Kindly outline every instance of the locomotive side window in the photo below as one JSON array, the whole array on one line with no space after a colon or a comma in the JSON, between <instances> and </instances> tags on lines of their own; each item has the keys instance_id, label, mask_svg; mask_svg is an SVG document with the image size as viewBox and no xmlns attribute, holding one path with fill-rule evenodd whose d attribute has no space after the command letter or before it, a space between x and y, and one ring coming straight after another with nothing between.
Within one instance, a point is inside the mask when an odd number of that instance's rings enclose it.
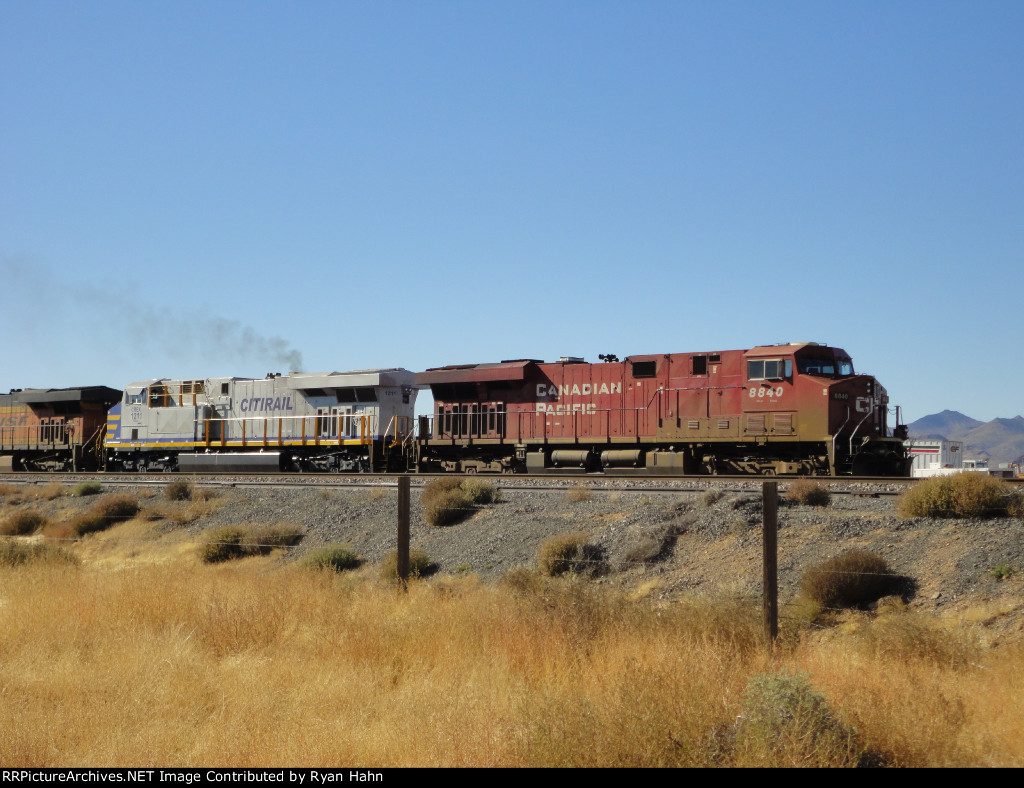
<instances>
[{"instance_id":1,"label":"locomotive side window","mask_svg":"<svg viewBox=\"0 0 1024 788\"><path fill-rule=\"evenodd\" d=\"M694 356L692 360L693 361L692 372L694 376L707 374L708 357L704 355Z\"/></svg>"},{"instance_id":2,"label":"locomotive side window","mask_svg":"<svg viewBox=\"0 0 1024 788\"><path fill-rule=\"evenodd\" d=\"M150 387L150 407L168 407L171 403L165 386L161 385L155 385Z\"/></svg>"},{"instance_id":3,"label":"locomotive side window","mask_svg":"<svg viewBox=\"0 0 1024 788\"><path fill-rule=\"evenodd\" d=\"M767 359L763 360L747 360L747 374L748 380L782 380L788 378L792 375L792 361L788 359Z\"/></svg>"},{"instance_id":4,"label":"locomotive side window","mask_svg":"<svg viewBox=\"0 0 1024 788\"><path fill-rule=\"evenodd\" d=\"M643 362L632 362L632 373L634 378L644 378L655 377L656 371L656 361L645 361Z\"/></svg>"}]
</instances>

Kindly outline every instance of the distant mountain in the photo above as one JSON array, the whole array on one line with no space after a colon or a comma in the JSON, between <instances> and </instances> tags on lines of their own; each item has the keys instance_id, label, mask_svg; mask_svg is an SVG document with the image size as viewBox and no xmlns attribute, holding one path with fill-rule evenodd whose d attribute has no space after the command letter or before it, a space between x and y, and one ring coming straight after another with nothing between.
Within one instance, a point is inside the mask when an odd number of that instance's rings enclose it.
<instances>
[{"instance_id":1,"label":"distant mountain","mask_svg":"<svg viewBox=\"0 0 1024 788\"><path fill-rule=\"evenodd\" d=\"M945 410L940 413L922 417L909 425L910 432L912 437L919 437L940 436L950 440L962 440L953 436L962 434L981 426L985 423L977 420L955 411Z\"/></svg>"},{"instance_id":2,"label":"distant mountain","mask_svg":"<svg viewBox=\"0 0 1024 788\"><path fill-rule=\"evenodd\" d=\"M1012 462L1024 462L1024 417L1018 416L1009 419L997 418L987 422L981 422L955 411L945 410L940 413L923 417L908 425L910 437L955 440L964 442L964 457L969 458L987 458L992 466Z\"/></svg>"}]
</instances>

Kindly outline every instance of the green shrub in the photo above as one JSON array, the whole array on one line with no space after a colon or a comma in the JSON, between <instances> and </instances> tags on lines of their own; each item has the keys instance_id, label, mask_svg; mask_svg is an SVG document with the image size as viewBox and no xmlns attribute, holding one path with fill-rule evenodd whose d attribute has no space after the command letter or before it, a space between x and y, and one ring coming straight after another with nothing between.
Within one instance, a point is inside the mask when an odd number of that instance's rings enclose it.
<instances>
[{"instance_id":1,"label":"green shrub","mask_svg":"<svg viewBox=\"0 0 1024 788\"><path fill-rule=\"evenodd\" d=\"M410 578L426 577L436 571L437 567L430 559L426 552L417 550L409 550L409 574ZM386 581L399 581L397 559L397 551L390 551L383 559L380 566L380 577Z\"/></svg>"},{"instance_id":2,"label":"green shrub","mask_svg":"<svg viewBox=\"0 0 1024 788\"><path fill-rule=\"evenodd\" d=\"M44 514L32 509L14 512L0 524L0 535L27 535L33 533L47 525L48 519Z\"/></svg>"},{"instance_id":3,"label":"green shrub","mask_svg":"<svg viewBox=\"0 0 1024 788\"><path fill-rule=\"evenodd\" d=\"M813 691L806 676L767 673L750 677L744 697L742 713L738 718L735 740L736 764L741 766L824 767L857 766L864 755L864 749L858 742L854 730L846 727L833 715L823 696Z\"/></svg>"},{"instance_id":4,"label":"green shrub","mask_svg":"<svg viewBox=\"0 0 1024 788\"><path fill-rule=\"evenodd\" d=\"M1000 562L990 569L988 574L993 577L999 580L1006 580L1012 577L1016 574L1016 568L1007 562Z\"/></svg>"},{"instance_id":5,"label":"green shrub","mask_svg":"<svg viewBox=\"0 0 1024 788\"><path fill-rule=\"evenodd\" d=\"M77 557L62 548L43 542L28 542L0 541L0 566L12 567L37 562L77 565L79 562Z\"/></svg>"},{"instance_id":6,"label":"green shrub","mask_svg":"<svg viewBox=\"0 0 1024 788\"><path fill-rule=\"evenodd\" d=\"M99 500L88 510L72 519L68 525L72 533L79 536L107 529L118 523L130 520L138 514L140 506L137 500L129 495L121 494L110 494Z\"/></svg>"},{"instance_id":7,"label":"green shrub","mask_svg":"<svg viewBox=\"0 0 1024 788\"><path fill-rule=\"evenodd\" d=\"M361 559L349 546L342 544L331 544L307 552L300 560L300 565L308 568L319 569L329 569L336 572L340 572L357 568L361 563Z\"/></svg>"},{"instance_id":8,"label":"green shrub","mask_svg":"<svg viewBox=\"0 0 1024 788\"><path fill-rule=\"evenodd\" d=\"M482 505L493 503L500 500L500 490L494 485L484 481L471 479L467 479L462 481L460 486L462 490L473 504Z\"/></svg>"},{"instance_id":9,"label":"green shrub","mask_svg":"<svg viewBox=\"0 0 1024 788\"><path fill-rule=\"evenodd\" d=\"M897 513L903 517L918 517L941 518L965 517L982 518L1007 516L1015 505L1015 492L1009 484L1001 480L981 473L967 472L950 476L936 477L920 481L897 499Z\"/></svg>"},{"instance_id":10,"label":"green shrub","mask_svg":"<svg viewBox=\"0 0 1024 788\"><path fill-rule=\"evenodd\" d=\"M165 489L165 496L168 500L175 501L184 501L191 500L193 493L193 486L188 480L180 479L169 483Z\"/></svg>"},{"instance_id":11,"label":"green shrub","mask_svg":"<svg viewBox=\"0 0 1024 788\"><path fill-rule=\"evenodd\" d=\"M822 507L830 505L831 495L827 487L818 482L807 479L800 479L789 484L785 493L785 500L804 505Z\"/></svg>"},{"instance_id":12,"label":"green shrub","mask_svg":"<svg viewBox=\"0 0 1024 788\"><path fill-rule=\"evenodd\" d=\"M541 543L537 555L538 566L542 574L552 577L568 573L583 574L596 572L599 567L600 551L597 547L588 543L588 537L583 532L557 535Z\"/></svg>"},{"instance_id":13,"label":"green shrub","mask_svg":"<svg viewBox=\"0 0 1024 788\"><path fill-rule=\"evenodd\" d=\"M71 495L74 497L84 497L99 494L102 490L102 485L98 482L80 482L73 487Z\"/></svg>"},{"instance_id":14,"label":"green shrub","mask_svg":"<svg viewBox=\"0 0 1024 788\"><path fill-rule=\"evenodd\" d=\"M901 579L890 571L885 560L875 554L862 550L852 550L810 568L799 581L800 592L806 598L827 608L850 607L874 601L896 592Z\"/></svg>"},{"instance_id":15,"label":"green shrub","mask_svg":"<svg viewBox=\"0 0 1024 788\"><path fill-rule=\"evenodd\" d=\"M275 548L294 546L300 542L304 535L300 528L290 523L280 523L275 525L250 528L244 542L253 554L268 552Z\"/></svg>"}]
</instances>

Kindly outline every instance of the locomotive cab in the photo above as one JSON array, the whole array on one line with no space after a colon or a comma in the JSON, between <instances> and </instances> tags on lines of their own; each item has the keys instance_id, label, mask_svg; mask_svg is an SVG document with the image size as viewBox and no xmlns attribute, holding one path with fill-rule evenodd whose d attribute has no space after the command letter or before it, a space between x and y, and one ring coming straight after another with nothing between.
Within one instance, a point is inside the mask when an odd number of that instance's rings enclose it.
<instances>
[{"instance_id":1,"label":"locomotive cab","mask_svg":"<svg viewBox=\"0 0 1024 788\"><path fill-rule=\"evenodd\" d=\"M857 475L906 475L907 457L901 439L889 437L888 416L889 397L886 390L873 376L856 373L850 356L842 349L808 343L795 350L793 356L804 428L809 436L817 434L826 444L830 471L834 474L851 473Z\"/></svg>"}]
</instances>

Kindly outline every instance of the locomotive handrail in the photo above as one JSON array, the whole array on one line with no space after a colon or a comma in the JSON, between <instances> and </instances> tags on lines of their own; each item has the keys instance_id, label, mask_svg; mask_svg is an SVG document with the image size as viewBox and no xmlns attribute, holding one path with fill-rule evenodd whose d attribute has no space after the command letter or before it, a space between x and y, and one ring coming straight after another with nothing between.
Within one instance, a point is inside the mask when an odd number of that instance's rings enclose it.
<instances>
[{"instance_id":1,"label":"locomotive handrail","mask_svg":"<svg viewBox=\"0 0 1024 788\"><path fill-rule=\"evenodd\" d=\"M871 406L863 419L860 420L854 429L849 439L849 449L851 457L854 453L853 442L857 432L863 424L875 411L875 404L872 402Z\"/></svg>"},{"instance_id":2,"label":"locomotive handrail","mask_svg":"<svg viewBox=\"0 0 1024 788\"><path fill-rule=\"evenodd\" d=\"M834 466L836 462L836 443L841 432L848 422L849 422L851 413L848 404L846 410L847 415L845 420L832 437L832 461ZM851 450L852 452L852 445Z\"/></svg>"}]
</instances>

